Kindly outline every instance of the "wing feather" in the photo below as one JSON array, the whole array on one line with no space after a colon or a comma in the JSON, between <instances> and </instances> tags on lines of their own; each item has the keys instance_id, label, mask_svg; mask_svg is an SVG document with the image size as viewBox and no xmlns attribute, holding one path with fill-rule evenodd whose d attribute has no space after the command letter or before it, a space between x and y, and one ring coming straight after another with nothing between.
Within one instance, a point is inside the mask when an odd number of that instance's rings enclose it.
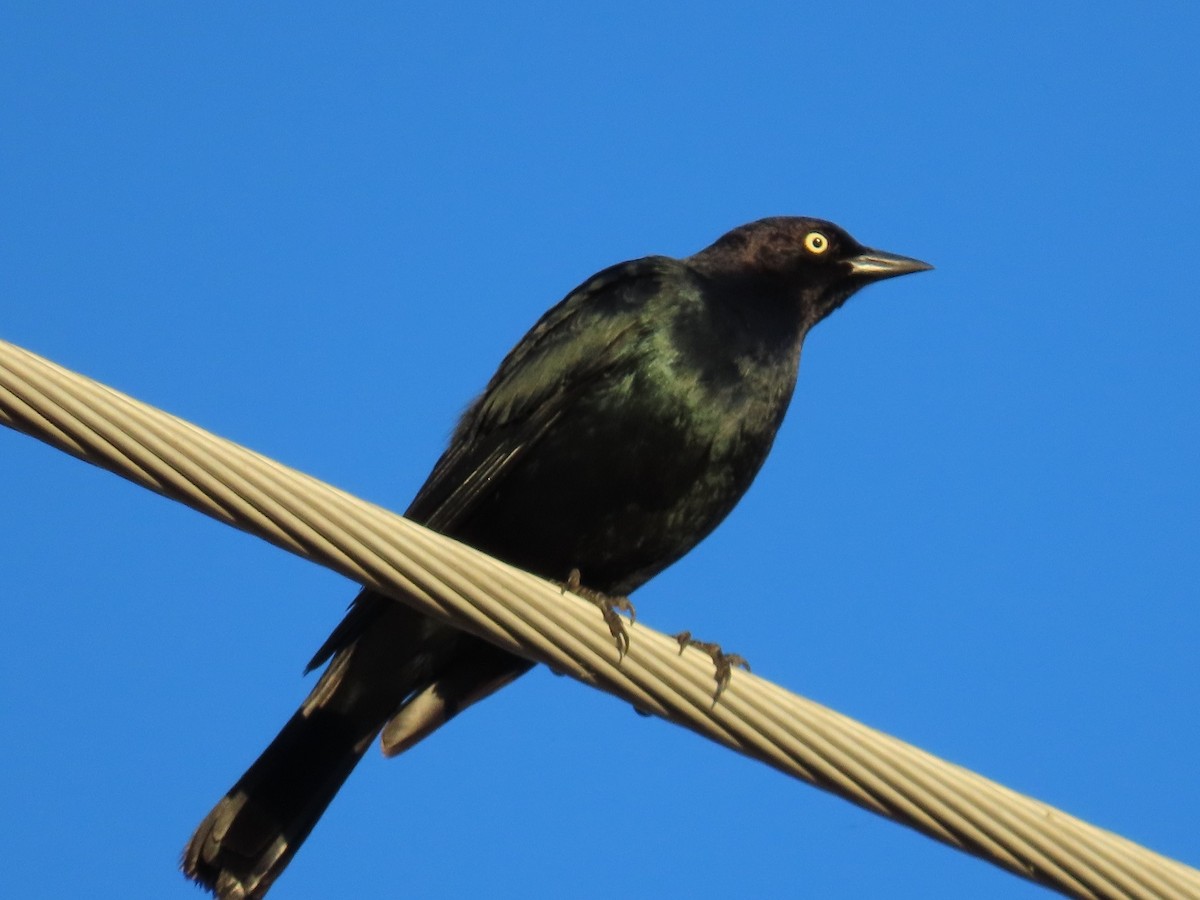
<instances>
[{"instance_id":1,"label":"wing feather","mask_svg":"<svg viewBox=\"0 0 1200 900\"><path fill-rule=\"evenodd\" d=\"M599 380L636 365L636 343L647 319L639 315L613 315L620 310L640 310L659 285L659 276L679 262L662 257L649 257L608 268L592 277L545 314L507 356L488 385L462 416L448 447L407 510L406 517L452 537L468 520L480 501L499 486L564 415L569 415L574 399ZM392 602L365 589L358 595L349 612L307 665L306 672L318 667L356 639L378 614L379 604Z\"/></svg>"}]
</instances>

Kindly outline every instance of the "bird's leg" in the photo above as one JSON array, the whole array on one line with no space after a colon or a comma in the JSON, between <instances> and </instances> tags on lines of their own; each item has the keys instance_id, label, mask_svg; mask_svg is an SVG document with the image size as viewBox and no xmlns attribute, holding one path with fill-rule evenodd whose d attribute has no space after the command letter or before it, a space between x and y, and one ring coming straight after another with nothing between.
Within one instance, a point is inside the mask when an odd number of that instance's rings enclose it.
<instances>
[{"instance_id":1,"label":"bird's leg","mask_svg":"<svg viewBox=\"0 0 1200 900\"><path fill-rule=\"evenodd\" d=\"M579 568L573 568L565 581L560 583L564 593L570 592L598 606L616 644L620 661L629 649L629 637L625 623L619 612L626 612L629 616L630 626L636 621L636 611L629 599L624 596L610 596L601 592L585 587L581 583L581 574Z\"/></svg>"},{"instance_id":2,"label":"bird's leg","mask_svg":"<svg viewBox=\"0 0 1200 900\"><path fill-rule=\"evenodd\" d=\"M717 686L713 699L713 707L730 682L733 668L737 667L749 672L750 668L747 660L739 654L726 654L719 645L713 642L701 641L693 638L690 631L685 630L674 636L680 647L680 655L688 647L694 647L708 654L713 661L715 668L715 678Z\"/></svg>"}]
</instances>

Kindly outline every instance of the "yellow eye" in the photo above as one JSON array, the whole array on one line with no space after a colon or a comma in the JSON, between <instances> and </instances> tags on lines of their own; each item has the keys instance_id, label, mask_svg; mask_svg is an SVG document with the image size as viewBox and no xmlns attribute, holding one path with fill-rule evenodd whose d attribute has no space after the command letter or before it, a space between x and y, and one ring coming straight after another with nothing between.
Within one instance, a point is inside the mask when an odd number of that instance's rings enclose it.
<instances>
[{"instance_id":1,"label":"yellow eye","mask_svg":"<svg viewBox=\"0 0 1200 900\"><path fill-rule=\"evenodd\" d=\"M826 252L829 246L829 242L825 235L820 232L814 231L806 235L803 242L806 249L810 252L816 255L820 255Z\"/></svg>"}]
</instances>

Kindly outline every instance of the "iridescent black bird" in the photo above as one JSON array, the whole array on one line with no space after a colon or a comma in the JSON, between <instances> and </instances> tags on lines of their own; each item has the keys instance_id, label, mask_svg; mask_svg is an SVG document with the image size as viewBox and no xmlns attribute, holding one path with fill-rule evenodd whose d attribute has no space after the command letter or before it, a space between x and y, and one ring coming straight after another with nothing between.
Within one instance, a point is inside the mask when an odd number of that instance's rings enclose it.
<instances>
[{"instance_id":1,"label":"iridescent black bird","mask_svg":"<svg viewBox=\"0 0 1200 900\"><path fill-rule=\"evenodd\" d=\"M586 587L611 595L626 595L682 556L713 530L744 494L766 458L793 392L803 339L810 328L870 282L930 268L926 263L865 248L836 225L816 219L778 216L737 228L685 260L656 255L613 266L590 278L546 314L507 356L483 393L466 411L441 458L406 513L412 519L547 579L562 579L577 568ZM306 701L266 750L202 822L183 854L183 872L222 898L260 898L280 874L377 733L388 756L408 749L463 709L524 674L533 664L368 590L363 592L308 667L330 663Z\"/></svg>"}]
</instances>

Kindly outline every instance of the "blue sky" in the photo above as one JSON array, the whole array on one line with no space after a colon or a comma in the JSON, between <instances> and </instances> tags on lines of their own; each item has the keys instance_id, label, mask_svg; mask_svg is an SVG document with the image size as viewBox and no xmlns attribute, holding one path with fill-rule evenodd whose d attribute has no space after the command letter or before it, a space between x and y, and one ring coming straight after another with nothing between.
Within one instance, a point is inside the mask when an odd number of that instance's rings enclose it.
<instances>
[{"instance_id":1,"label":"blue sky","mask_svg":"<svg viewBox=\"0 0 1200 900\"><path fill-rule=\"evenodd\" d=\"M1198 865L1200 626L1200 310L1194 289L1200 202L1196 7L1009 3L994 11L960 3L892 4L626 4L583 11L549 3L477 8L422 4L9 4L0 13L0 336L383 505L403 509L438 454L457 414L536 316L596 269L645 253L690 254L736 224L770 214L812 214L839 222L865 243L934 262L936 272L869 288L809 336L795 402L760 480L717 534L636 596L640 618L667 632L687 628L748 656L758 674L1158 850ZM308 690L299 672L354 592L345 580L9 431L0 433L2 667L0 769L1 896L161 898L198 896L176 872L176 856L195 824L267 742ZM275 897L422 897L1037 896L1037 889L571 682L538 671L397 761L371 752L273 893Z\"/></svg>"}]
</instances>

